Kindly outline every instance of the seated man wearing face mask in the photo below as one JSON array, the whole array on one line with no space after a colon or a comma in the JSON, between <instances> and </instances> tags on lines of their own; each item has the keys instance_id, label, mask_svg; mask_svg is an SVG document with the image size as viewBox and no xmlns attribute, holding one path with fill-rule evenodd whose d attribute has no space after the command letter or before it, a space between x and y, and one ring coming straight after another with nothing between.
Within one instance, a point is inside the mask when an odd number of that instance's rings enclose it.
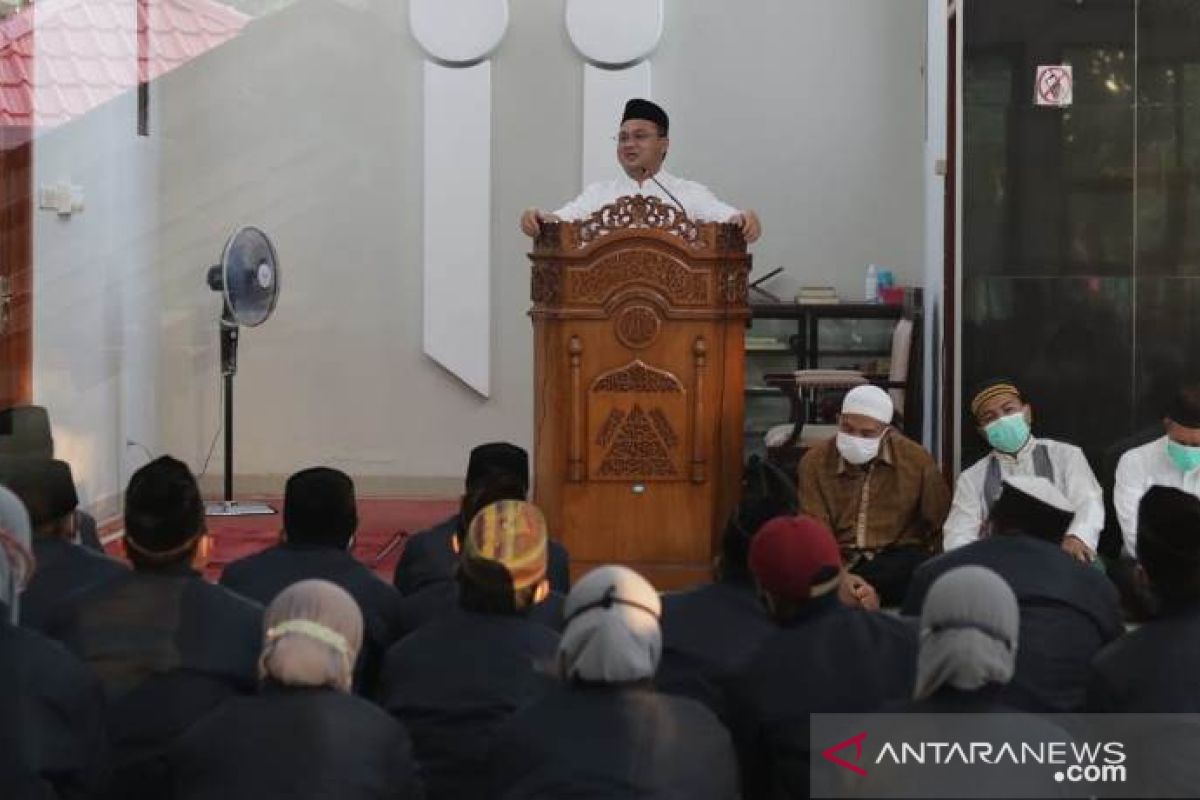
<instances>
[{"instance_id":1,"label":"seated man wearing face mask","mask_svg":"<svg viewBox=\"0 0 1200 800\"><path fill-rule=\"evenodd\" d=\"M891 427L894 408L889 394L871 385L854 388L844 397L836 436L811 448L803 457L799 469L801 512L821 520L833 531L847 567L875 587L884 605L896 605L903 599L912 571L938 549L941 531L949 506L949 491L934 460L926 450Z\"/></svg>"},{"instance_id":2,"label":"seated man wearing face mask","mask_svg":"<svg viewBox=\"0 0 1200 800\"><path fill-rule=\"evenodd\" d=\"M1128 451L1120 458L1116 471L1113 501L1124 542L1123 557L1129 560L1136 559L1138 531L1138 513L1141 500L1151 486L1159 485L1177 489L1200 498L1200 391L1180 387L1166 410L1163 421L1165 435L1146 444Z\"/></svg>"},{"instance_id":3,"label":"seated man wearing face mask","mask_svg":"<svg viewBox=\"0 0 1200 800\"><path fill-rule=\"evenodd\" d=\"M992 452L963 472L958 478L950 512L943 529L944 549L948 551L970 543L984 535L992 507L1001 493L1003 480L1011 476L1037 476L1047 480L1070 501L1075 516L1062 543L1063 549L1079 561L1089 563L1094 560L1105 516L1102 490L1083 452L1076 446L1033 436L1030 427L1032 408L1023 398L1017 386L1009 379L995 379L984 383L974 395L970 407L980 433L993 448Z\"/></svg>"}]
</instances>

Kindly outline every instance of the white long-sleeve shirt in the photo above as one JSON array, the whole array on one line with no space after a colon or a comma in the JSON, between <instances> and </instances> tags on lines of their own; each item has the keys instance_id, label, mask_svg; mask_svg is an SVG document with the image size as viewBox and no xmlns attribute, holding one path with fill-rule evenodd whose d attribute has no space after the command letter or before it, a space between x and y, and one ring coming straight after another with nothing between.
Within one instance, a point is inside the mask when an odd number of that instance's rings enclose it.
<instances>
[{"instance_id":1,"label":"white long-sleeve shirt","mask_svg":"<svg viewBox=\"0 0 1200 800\"><path fill-rule=\"evenodd\" d=\"M658 198L666 204L678 207L672 193L691 220L701 222L726 222L740 211L718 199L710 190L701 184L678 178L661 170L653 176L671 193L669 194L652 179L648 178L640 183L626 175L607 181L592 183L575 199L553 212L555 216L565 221L573 221L586 218L596 211L623 196L639 195Z\"/></svg>"},{"instance_id":2,"label":"white long-sleeve shirt","mask_svg":"<svg viewBox=\"0 0 1200 800\"><path fill-rule=\"evenodd\" d=\"M943 548L948 551L977 540L988 517L988 507L985 496L985 484L989 465L994 459L999 465L1001 479L1013 475L1036 476L1034 452L1038 445L1045 446L1053 469L1053 484L1074 506L1075 516L1067 532L1096 550L1105 517L1103 491L1081 449L1073 445L1052 440L1031 437L1016 455L994 451L961 473L956 484L951 509L943 528Z\"/></svg>"},{"instance_id":3,"label":"white long-sleeve shirt","mask_svg":"<svg viewBox=\"0 0 1200 800\"><path fill-rule=\"evenodd\" d=\"M1200 468L1185 473L1172 461L1167 452L1167 437L1163 436L1151 442L1128 451L1121 456L1116 470L1114 490L1114 505L1124 541L1125 554L1136 559L1138 509L1143 496L1151 486L1158 485L1179 489L1200 498Z\"/></svg>"}]
</instances>

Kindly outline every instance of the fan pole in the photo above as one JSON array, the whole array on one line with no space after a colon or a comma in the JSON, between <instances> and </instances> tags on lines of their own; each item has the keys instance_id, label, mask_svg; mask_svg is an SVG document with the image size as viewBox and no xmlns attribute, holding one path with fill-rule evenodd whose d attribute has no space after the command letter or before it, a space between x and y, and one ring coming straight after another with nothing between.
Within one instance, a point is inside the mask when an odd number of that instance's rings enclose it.
<instances>
[{"instance_id":1,"label":"fan pole","mask_svg":"<svg viewBox=\"0 0 1200 800\"><path fill-rule=\"evenodd\" d=\"M230 371L226 371L223 376L224 408L224 473L223 477L224 487L223 496L226 504L232 504L233 498L233 382L234 374Z\"/></svg>"},{"instance_id":2,"label":"fan pole","mask_svg":"<svg viewBox=\"0 0 1200 800\"><path fill-rule=\"evenodd\" d=\"M234 379L237 369L237 351L239 327L227 308L220 321L220 355L223 386L224 422L224 456L223 501L206 504L206 514L210 516L234 516L265 515L277 513L270 505L259 502L237 502L233 500L233 421Z\"/></svg>"}]
</instances>

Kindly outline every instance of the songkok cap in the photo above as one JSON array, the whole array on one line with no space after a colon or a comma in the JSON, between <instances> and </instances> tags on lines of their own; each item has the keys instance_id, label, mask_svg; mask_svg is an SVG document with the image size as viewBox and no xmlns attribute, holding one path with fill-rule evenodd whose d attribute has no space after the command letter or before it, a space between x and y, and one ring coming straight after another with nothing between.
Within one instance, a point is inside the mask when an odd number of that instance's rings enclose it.
<instances>
[{"instance_id":1,"label":"songkok cap","mask_svg":"<svg viewBox=\"0 0 1200 800\"><path fill-rule=\"evenodd\" d=\"M1160 485L1150 486L1141 500L1138 513L1137 558L1145 570L1154 592L1170 603L1194 600L1200 593L1200 499L1182 490Z\"/></svg>"},{"instance_id":2,"label":"songkok cap","mask_svg":"<svg viewBox=\"0 0 1200 800\"><path fill-rule=\"evenodd\" d=\"M497 565L511 581L512 589L518 591L535 585L545 577L547 566L547 526L541 511L531 503L514 500L502 500L482 508L470 522L463 545L461 569L465 577L475 583L482 585L494 583Z\"/></svg>"},{"instance_id":3,"label":"songkok cap","mask_svg":"<svg viewBox=\"0 0 1200 800\"><path fill-rule=\"evenodd\" d=\"M660 127L665 134L669 129L669 118L665 111L655 103L644 99L635 98L630 100L626 103L622 119L622 123L632 119L650 121Z\"/></svg>"},{"instance_id":4,"label":"songkok cap","mask_svg":"<svg viewBox=\"0 0 1200 800\"><path fill-rule=\"evenodd\" d=\"M204 530L204 507L196 481L189 468L181 461L164 455L138 469L131 477L125 492L125 544L144 558L161 561L178 557L189 551Z\"/></svg>"},{"instance_id":5,"label":"songkok cap","mask_svg":"<svg viewBox=\"0 0 1200 800\"><path fill-rule=\"evenodd\" d=\"M1200 563L1200 500L1194 495L1179 489L1155 484L1147 490L1139 505L1138 518L1139 525L1137 543L1139 551L1145 546L1151 545L1169 556L1170 560L1176 562L1184 561Z\"/></svg>"},{"instance_id":6,"label":"songkok cap","mask_svg":"<svg viewBox=\"0 0 1200 800\"><path fill-rule=\"evenodd\" d=\"M774 596L801 603L837 589L840 578L841 559L839 549L833 535L826 526L814 518L806 516L778 517L766 523L753 538L750 549L749 566L759 586Z\"/></svg>"},{"instance_id":7,"label":"songkok cap","mask_svg":"<svg viewBox=\"0 0 1200 800\"><path fill-rule=\"evenodd\" d=\"M0 484L5 485L22 500L28 511L32 525L36 527L59 519L73 512L78 507L78 498L70 466L64 461L42 458L0 457Z\"/></svg>"},{"instance_id":8,"label":"songkok cap","mask_svg":"<svg viewBox=\"0 0 1200 800\"><path fill-rule=\"evenodd\" d=\"M1014 475L1004 478L1001 493L991 511L992 518L1017 527L1026 534L1058 542L1064 537L1074 518L1075 512L1073 504L1046 478L1035 476Z\"/></svg>"},{"instance_id":9,"label":"songkok cap","mask_svg":"<svg viewBox=\"0 0 1200 800\"><path fill-rule=\"evenodd\" d=\"M5 455L53 458L53 440L47 411L44 407L27 405L11 407L0 410L0 454Z\"/></svg>"},{"instance_id":10,"label":"songkok cap","mask_svg":"<svg viewBox=\"0 0 1200 800\"><path fill-rule=\"evenodd\" d=\"M1200 389L1186 387L1180 387L1172 396L1166 410L1165 415L1170 420L1183 427L1200 429Z\"/></svg>"},{"instance_id":11,"label":"songkok cap","mask_svg":"<svg viewBox=\"0 0 1200 800\"><path fill-rule=\"evenodd\" d=\"M1011 394L1021 399L1022 395L1013 381L1007 378L991 378L978 385L970 403L970 409L973 416L978 417L980 411L985 404L1000 395Z\"/></svg>"},{"instance_id":12,"label":"songkok cap","mask_svg":"<svg viewBox=\"0 0 1200 800\"><path fill-rule=\"evenodd\" d=\"M885 424L890 424L894 414L894 405L888 393L878 387L871 385L863 385L850 390L845 396L841 410L841 414L854 414L866 416L877 420Z\"/></svg>"},{"instance_id":13,"label":"songkok cap","mask_svg":"<svg viewBox=\"0 0 1200 800\"><path fill-rule=\"evenodd\" d=\"M505 442L493 442L479 445L471 450L466 477L466 485L471 486L488 473L501 473L514 475L528 485L529 463L528 453L521 447Z\"/></svg>"},{"instance_id":14,"label":"songkok cap","mask_svg":"<svg viewBox=\"0 0 1200 800\"><path fill-rule=\"evenodd\" d=\"M288 479L285 490L283 522L290 541L327 542L344 545L354 533L358 525L357 509L353 482L343 471L325 467L314 467L297 472Z\"/></svg>"}]
</instances>

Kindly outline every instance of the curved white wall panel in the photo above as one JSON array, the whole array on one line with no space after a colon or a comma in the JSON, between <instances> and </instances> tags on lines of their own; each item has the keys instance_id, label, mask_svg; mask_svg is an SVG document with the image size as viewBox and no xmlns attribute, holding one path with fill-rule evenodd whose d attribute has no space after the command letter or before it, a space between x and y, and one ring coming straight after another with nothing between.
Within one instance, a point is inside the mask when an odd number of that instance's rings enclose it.
<instances>
[{"instance_id":1,"label":"curved white wall panel","mask_svg":"<svg viewBox=\"0 0 1200 800\"><path fill-rule=\"evenodd\" d=\"M507 0L410 0L409 11L411 33L431 59L450 65L470 65L487 58L501 42L508 26L509 9Z\"/></svg>"},{"instance_id":2,"label":"curved white wall panel","mask_svg":"<svg viewBox=\"0 0 1200 800\"><path fill-rule=\"evenodd\" d=\"M663 0L566 0L565 19L567 30L573 44L584 58L598 65L613 67L630 65L649 56L657 46L663 30Z\"/></svg>"}]
</instances>

